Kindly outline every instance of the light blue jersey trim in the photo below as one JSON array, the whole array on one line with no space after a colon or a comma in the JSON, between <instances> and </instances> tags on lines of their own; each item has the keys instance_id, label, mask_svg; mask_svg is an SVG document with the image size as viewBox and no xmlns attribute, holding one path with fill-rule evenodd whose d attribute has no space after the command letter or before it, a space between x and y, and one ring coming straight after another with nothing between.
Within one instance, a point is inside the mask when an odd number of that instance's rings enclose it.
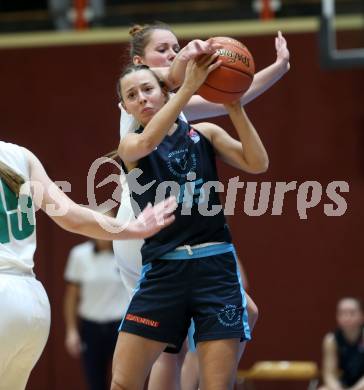
<instances>
[{"instance_id":1,"label":"light blue jersey trim","mask_svg":"<svg viewBox=\"0 0 364 390\"><path fill-rule=\"evenodd\" d=\"M240 289L242 297L242 305L243 309L242 318L243 326L246 339L247 340L251 340L251 334L250 327L248 322L247 301L245 293L243 286L242 280L238 263L237 256L235 249L236 248L233 248L233 252L236 264L237 273L240 286Z\"/></svg>"},{"instance_id":2,"label":"light blue jersey trim","mask_svg":"<svg viewBox=\"0 0 364 390\"><path fill-rule=\"evenodd\" d=\"M144 281L146 277L146 273L152 268L152 263L148 263L142 267L142 271L141 276L139 279L138 283L133 292L133 295L130 301L124 317L122 320L118 330L120 332L124 321L127 314L132 300L135 294L140 290L140 286L143 281Z\"/></svg>"},{"instance_id":3,"label":"light blue jersey trim","mask_svg":"<svg viewBox=\"0 0 364 390\"><path fill-rule=\"evenodd\" d=\"M214 244L200 248L189 247L189 249L180 249L169 252L158 258L160 259L165 260L185 260L201 258L211 256L217 255L229 252L234 252L234 248L233 244L229 243L223 243L221 244Z\"/></svg>"}]
</instances>

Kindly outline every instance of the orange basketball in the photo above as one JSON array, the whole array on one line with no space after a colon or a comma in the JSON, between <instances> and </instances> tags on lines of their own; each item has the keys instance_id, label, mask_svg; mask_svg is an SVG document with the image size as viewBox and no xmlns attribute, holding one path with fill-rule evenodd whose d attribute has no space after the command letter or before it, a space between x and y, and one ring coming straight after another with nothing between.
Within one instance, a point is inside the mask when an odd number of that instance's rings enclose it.
<instances>
[{"instance_id":1,"label":"orange basketball","mask_svg":"<svg viewBox=\"0 0 364 390\"><path fill-rule=\"evenodd\" d=\"M219 54L218 60L223 61L219 67L209 74L203 85L198 89L197 93L207 100L217 103L228 103L238 99L248 90L253 80L255 69L254 59L245 45L235 39L227 37L214 37L213 39L224 47L218 50Z\"/></svg>"}]
</instances>

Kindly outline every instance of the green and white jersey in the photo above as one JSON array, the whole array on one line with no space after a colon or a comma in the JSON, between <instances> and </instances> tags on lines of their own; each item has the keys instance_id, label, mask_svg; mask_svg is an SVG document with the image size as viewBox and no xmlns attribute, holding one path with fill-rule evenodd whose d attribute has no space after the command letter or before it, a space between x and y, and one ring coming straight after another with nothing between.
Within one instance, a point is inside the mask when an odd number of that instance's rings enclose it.
<instances>
[{"instance_id":1,"label":"green and white jersey","mask_svg":"<svg viewBox=\"0 0 364 390\"><path fill-rule=\"evenodd\" d=\"M27 192L22 190L28 186L23 186L21 193L18 198L8 186L4 180L0 179L0 272L19 272L31 273L34 265L33 258L36 247L35 216L34 208L30 190ZM11 168L23 177L25 181L30 180L29 165L23 148L17 145L0 141L0 160Z\"/></svg>"}]
</instances>

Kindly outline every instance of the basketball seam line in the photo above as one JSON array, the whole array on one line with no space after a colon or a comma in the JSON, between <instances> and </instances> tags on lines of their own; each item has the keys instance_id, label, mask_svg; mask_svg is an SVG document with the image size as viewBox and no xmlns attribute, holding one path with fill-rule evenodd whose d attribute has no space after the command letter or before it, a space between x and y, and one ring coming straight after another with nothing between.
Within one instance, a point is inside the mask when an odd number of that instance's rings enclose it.
<instances>
[{"instance_id":1,"label":"basketball seam line","mask_svg":"<svg viewBox=\"0 0 364 390\"><path fill-rule=\"evenodd\" d=\"M203 84L217 91L227 94L238 94L242 92L244 90L236 91L226 91L215 87L211 85L206 82Z\"/></svg>"},{"instance_id":2,"label":"basketball seam line","mask_svg":"<svg viewBox=\"0 0 364 390\"><path fill-rule=\"evenodd\" d=\"M222 67L224 67L230 70L234 71L238 73L242 73L246 75L252 79L254 75L251 75L251 73L249 73L243 70L239 70L231 66L230 67L227 63L223 63L219 66Z\"/></svg>"}]
</instances>

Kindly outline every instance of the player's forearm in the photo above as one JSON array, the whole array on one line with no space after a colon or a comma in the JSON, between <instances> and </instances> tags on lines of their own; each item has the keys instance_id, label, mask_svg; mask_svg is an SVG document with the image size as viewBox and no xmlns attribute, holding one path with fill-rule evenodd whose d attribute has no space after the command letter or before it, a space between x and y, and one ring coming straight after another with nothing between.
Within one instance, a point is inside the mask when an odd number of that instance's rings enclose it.
<instances>
[{"instance_id":1,"label":"player's forearm","mask_svg":"<svg viewBox=\"0 0 364 390\"><path fill-rule=\"evenodd\" d=\"M193 93L193 92L190 88L182 86L178 92L156 113L146 126L142 134L148 144L148 148L150 152L154 150L162 141L176 120L185 105L186 105Z\"/></svg>"},{"instance_id":2,"label":"player's forearm","mask_svg":"<svg viewBox=\"0 0 364 390\"><path fill-rule=\"evenodd\" d=\"M325 375L325 372L323 376L324 378L324 382L326 386L328 389L333 390L343 390L343 388L341 384L335 375L326 373Z\"/></svg>"},{"instance_id":3,"label":"player's forearm","mask_svg":"<svg viewBox=\"0 0 364 390\"><path fill-rule=\"evenodd\" d=\"M73 203L62 217L53 217L54 221L64 229L73 233L96 239L107 240L133 239L140 238L140 234L134 229L134 222L125 221L125 223L121 223L114 218L109 217Z\"/></svg>"},{"instance_id":4,"label":"player's forearm","mask_svg":"<svg viewBox=\"0 0 364 390\"><path fill-rule=\"evenodd\" d=\"M182 69L181 67L181 70L175 69L171 74L171 67L160 67L156 68L152 67L151 69L157 76L160 80L162 80L169 90L173 90L180 86L183 81L184 75L184 71L187 64L187 62ZM178 66L177 63L176 66Z\"/></svg>"},{"instance_id":5,"label":"player's forearm","mask_svg":"<svg viewBox=\"0 0 364 390\"><path fill-rule=\"evenodd\" d=\"M165 76L165 81L170 89L173 90L179 87L182 83L184 79L187 65L189 59L186 55L186 47L180 51L174 59L170 67L168 72Z\"/></svg>"},{"instance_id":6,"label":"player's forearm","mask_svg":"<svg viewBox=\"0 0 364 390\"><path fill-rule=\"evenodd\" d=\"M66 291L64 301L64 317L66 329L66 333L67 332L73 331L78 329L78 319L77 312L78 300L73 291L70 291L70 287L66 289Z\"/></svg>"},{"instance_id":7,"label":"player's forearm","mask_svg":"<svg viewBox=\"0 0 364 390\"><path fill-rule=\"evenodd\" d=\"M228 108L230 118L238 134L240 140L243 146L242 151L243 158L252 173L260 173L264 172L268 169L269 161L268 155L264 146L256 130L243 109L237 106L233 108Z\"/></svg>"},{"instance_id":8,"label":"player's forearm","mask_svg":"<svg viewBox=\"0 0 364 390\"><path fill-rule=\"evenodd\" d=\"M266 68L255 74L252 84L246 93L245 93L240 100L242 106L250 102L262 94L271 87L284 76L284 74L288 72L289 68L289 63L282 60L274 63Z\"/></svg>"}]
</instances>

